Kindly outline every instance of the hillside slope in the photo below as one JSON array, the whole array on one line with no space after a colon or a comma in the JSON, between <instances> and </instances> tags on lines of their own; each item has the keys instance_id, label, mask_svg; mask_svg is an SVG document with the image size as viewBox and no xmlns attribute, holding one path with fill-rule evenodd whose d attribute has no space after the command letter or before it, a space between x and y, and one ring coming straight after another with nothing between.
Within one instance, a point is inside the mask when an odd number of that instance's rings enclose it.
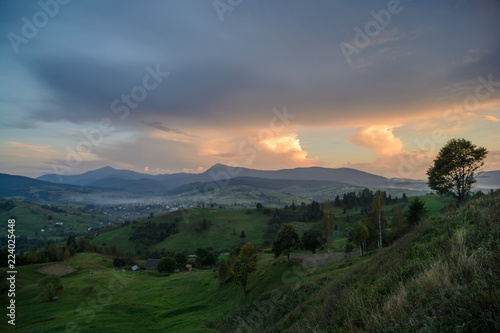
<instances>
[{"instance_id":1,"label":"hillside slope","mask_svg":"<svg viewBox=\"0 0 500 333\"><path fill-rule=\"evenodd\" d=\"M251 332L409 332L500 332L500 263L500 191L494 194L479 196L462 209L426 220L392 245L372 255L361 265L357 265L351 270L340 276L327 275L320 277L321 268L311 270L294 280L294 287L270 291L250 306L241 308L233 313L210 323L210 327L215 327L224 332L232 332L238 329Z\"/></svg>"},{"instance_id":2,"label":"hillside slope","mask_svg":"<svg viewBox=\"0 0 500 333\"><path fill-rule=\"evenodd\" d=\"M358 256L350 261L330 262L307 269L301 266L299 259L293 259L290 265L268 253L258 253L259 265L257 271L251 274L248 281L249 293L244 295L241 286L231 283L220 287L215 272L206 270L162 276L155 272L117 271L112 265L112 260L96 253L78 253L63 264L74 268L75 272L61 278L64 289L58 294L59 300L52 302L44 302L38 298L38 281L44 276L37 271L49 263L17 267L16 310L19 314L15 328L0 321L0 331L48 332L63 331L98 332L121 331L148 332L152 331L199 332L468 332L498 332L499 324L497 319L500 312L500 269L499 265L500 241L500 191L494 195L483 196L474 200L461 210L430 218L422 223L392 245L363 257ZM0 294L2 305L6 300L6 292ZM1 272L5 277L5 268Z\"/></svg>"}]
</instances>

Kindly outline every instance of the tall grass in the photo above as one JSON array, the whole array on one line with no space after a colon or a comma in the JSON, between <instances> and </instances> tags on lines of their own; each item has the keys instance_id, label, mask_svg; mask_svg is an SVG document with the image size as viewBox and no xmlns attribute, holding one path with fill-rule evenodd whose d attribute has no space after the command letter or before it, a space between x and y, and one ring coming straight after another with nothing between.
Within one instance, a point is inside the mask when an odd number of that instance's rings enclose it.
<instances>
[{"instance_id":1,"label":"tall grass","mask_svg":"<svg viewBox=\"0 0 500 333\"><path fill-rule=\"evenodd\" d=\"M323 332L500 332L500 326L500 216L500 191L477 197L461 209L425 220L388 248L383 249L361 264L356 265L331 279L309 279L306 284L298 286L289 291L283 289L283 297L287 298L286 306L279 305L280 316L262 320L254 331ZM229 324L231 316L226 316L225 320L214 326L223 331L232 331L237 327ZM238 317L249 322L251 311L239 310ZM299 295L297 291L305 289L308 293ZM253 305L258 308L260 303L256 301Z\"/></svg>"}]
</instances>

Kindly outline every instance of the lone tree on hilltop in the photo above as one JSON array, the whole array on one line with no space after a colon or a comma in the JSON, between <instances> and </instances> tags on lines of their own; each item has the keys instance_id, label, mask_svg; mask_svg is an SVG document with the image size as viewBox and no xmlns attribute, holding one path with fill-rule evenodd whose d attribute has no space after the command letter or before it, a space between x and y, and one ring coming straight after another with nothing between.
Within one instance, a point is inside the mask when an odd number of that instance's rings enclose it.
<instances>
[{"instance_id":1,"label":"lone tree on hilltop","mask_svg":"<svg viewBox=\"0 0 500 333\"><path fill-rule=\"evenodd\" d=\"M434 165L427 170L428 180L429 187L441 194L451 194L457 201L459 208L469 196L472 185L476 182L475 173L478 169L484 165L484 160L488 152L486 148L478 147L467 140L463 139L451 139L440 151L438 155L434 161Z\"/></svg>"},{"instance_id":2,"label":"lone tree on hilltop","mask_svg":"<svg viewBox=\"0 0 500 333\"><path fill-rule=\"evenodd\" d=\"M236 278L236 283L242 285L244 290L245 295L248 292L246 287L248 279L249 274L257 270L258 263L257 258L257 252L255 246L250 242L242 247L235 262L233 266L233 271Z\"/></svg>"},{"instance_id":3,"label":"lone tree on hilltop","mask_svg":"<svg viewBox=\"0 0 500 333\"><path fill-rule=\"evenodd\" d=\"M276 258L283 254L287 255L288 264L290 261L290 252L294 249L300 248L302 244L298 235L291 224L285 224L281 226L281 227L273 244L272 250Z\"/></svg>"}]
</instances>

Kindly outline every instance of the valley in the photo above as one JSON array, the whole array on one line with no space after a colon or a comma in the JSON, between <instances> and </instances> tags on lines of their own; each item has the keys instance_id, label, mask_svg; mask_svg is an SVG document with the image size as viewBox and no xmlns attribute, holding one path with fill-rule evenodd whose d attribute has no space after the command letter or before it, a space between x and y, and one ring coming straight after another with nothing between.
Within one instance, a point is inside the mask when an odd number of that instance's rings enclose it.
<instances>
[{"instance_id":1,"label":"valley","mask_svg":"<svg viewBox=\"0 0 500 333\"><path fill-rule=\"evenodd\" d=\"M498 244L499 226L497 221L486 230L482 228L490 216L498 216L500 207L498 193L480 196L463 209L445 214L438 212L447 204L435 196L422 197L430 211L430 218L384 249L370 251L367 256L358 256L305 268L300 264L303 257L311 255L303 251L294 251L290 265L262 249L258 256L258 269L248 277L249 293L245 295L240 286L233 283L221 286L213 269L197 269L193 272L184 272L164 275L156 271L121 269L114 268L112 256L93 253L77 253L63 263L75 271L61 277L63 290L57 295L59 299L48 303L39 299L37 281L44 275L36 271L47 263L18 266L17 310L19 314L15 328L24 332L99 332L128 329L144 331L144 325L154 323L155 330L185 332L281 331L296 332L313 326L315 330L323 330L327 327L342 331L360 330L367 331L394 329L403 332L410 322L413 327L441 330L445 327L475 327L479 322L487 331L495 325L495 313L498 309L498 297L493 287L499 273L492 249ZM216 210L209 208L196 208L187 212L194 222L204 217L214 221L212 237L194 236L173 241L172 249L181 250L173 244L183 244L187 254L196 246L219 248L230 248L230 230L217 237L219 231L228 229L230 219L238 229L245 228L246 239L261 245L259 230L265 222L263 213L254 209L249 215L245 210ZM117 238L111 239L112 231L98 235L94 240L126 245L127 226L117 229ZM172 212L141 223L164 222L182 216L179 212ZM342 251L347 238L337 234L334 238L334 251ZM433 307L434 302L444 299L450 306L445 308ZM466 304L465 299L482 298L482 303ZM182 233L197 234L189 225ZM1 323L2 331L12 331L11 327ZM347 224L339 217L338 224L343 227ZM483 283L486 289L480 288L473 281ZM469 216L468 224L463 224L463 216ZM480 243L484 245L481 250L475 246ZM463 236L471 241L463 243ZM299 231L302 225L294 223ZM156 246L167 246L167 242ZM193 243L193 248L185 247ZM368 309L364 304L372 304Z\"/></svg>"}]
</instances>

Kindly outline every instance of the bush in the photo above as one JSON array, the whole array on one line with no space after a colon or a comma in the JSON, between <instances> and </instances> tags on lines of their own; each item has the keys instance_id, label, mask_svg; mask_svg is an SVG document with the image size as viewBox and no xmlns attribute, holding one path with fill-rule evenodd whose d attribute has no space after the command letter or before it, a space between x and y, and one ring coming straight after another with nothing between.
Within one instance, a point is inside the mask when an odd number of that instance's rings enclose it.
<instances>
[{"instance_id":1,"label":"bush","mask_svg":"<svg viewBox=\"0 0 500 333\"><path fill-rule=\"evenodd\" d=\"M173 273L176 267L176 260L170 257L164 257L162 258L161 258L158 264L158 272L163 273Z\"/></svg>"},{"instance_id":2,"label":"bush","mask_svg":"<svg viewBox=\"0 0 500 333\"><path fill-rule=\"evenodd\" d=\"M40 297L45 300L50 301L54 300L53 299L55 295L56 296L58 292L62 290L63 288L61 281L59 277L54 275L47 275L47 276L43 278L39 281L38 285L40 289Z\"/></svg>"},{"instance_id":3,"label":"bush","mask_svg":"<svg viewBox=\"0 0 500 333\"><path fill-rule=\"evenodd\" d=\"M126 260L124 258L120 257L115 257L113 261L113 265L118 268L122 267L126 265Z\"/></svg>"}]
</instances>

